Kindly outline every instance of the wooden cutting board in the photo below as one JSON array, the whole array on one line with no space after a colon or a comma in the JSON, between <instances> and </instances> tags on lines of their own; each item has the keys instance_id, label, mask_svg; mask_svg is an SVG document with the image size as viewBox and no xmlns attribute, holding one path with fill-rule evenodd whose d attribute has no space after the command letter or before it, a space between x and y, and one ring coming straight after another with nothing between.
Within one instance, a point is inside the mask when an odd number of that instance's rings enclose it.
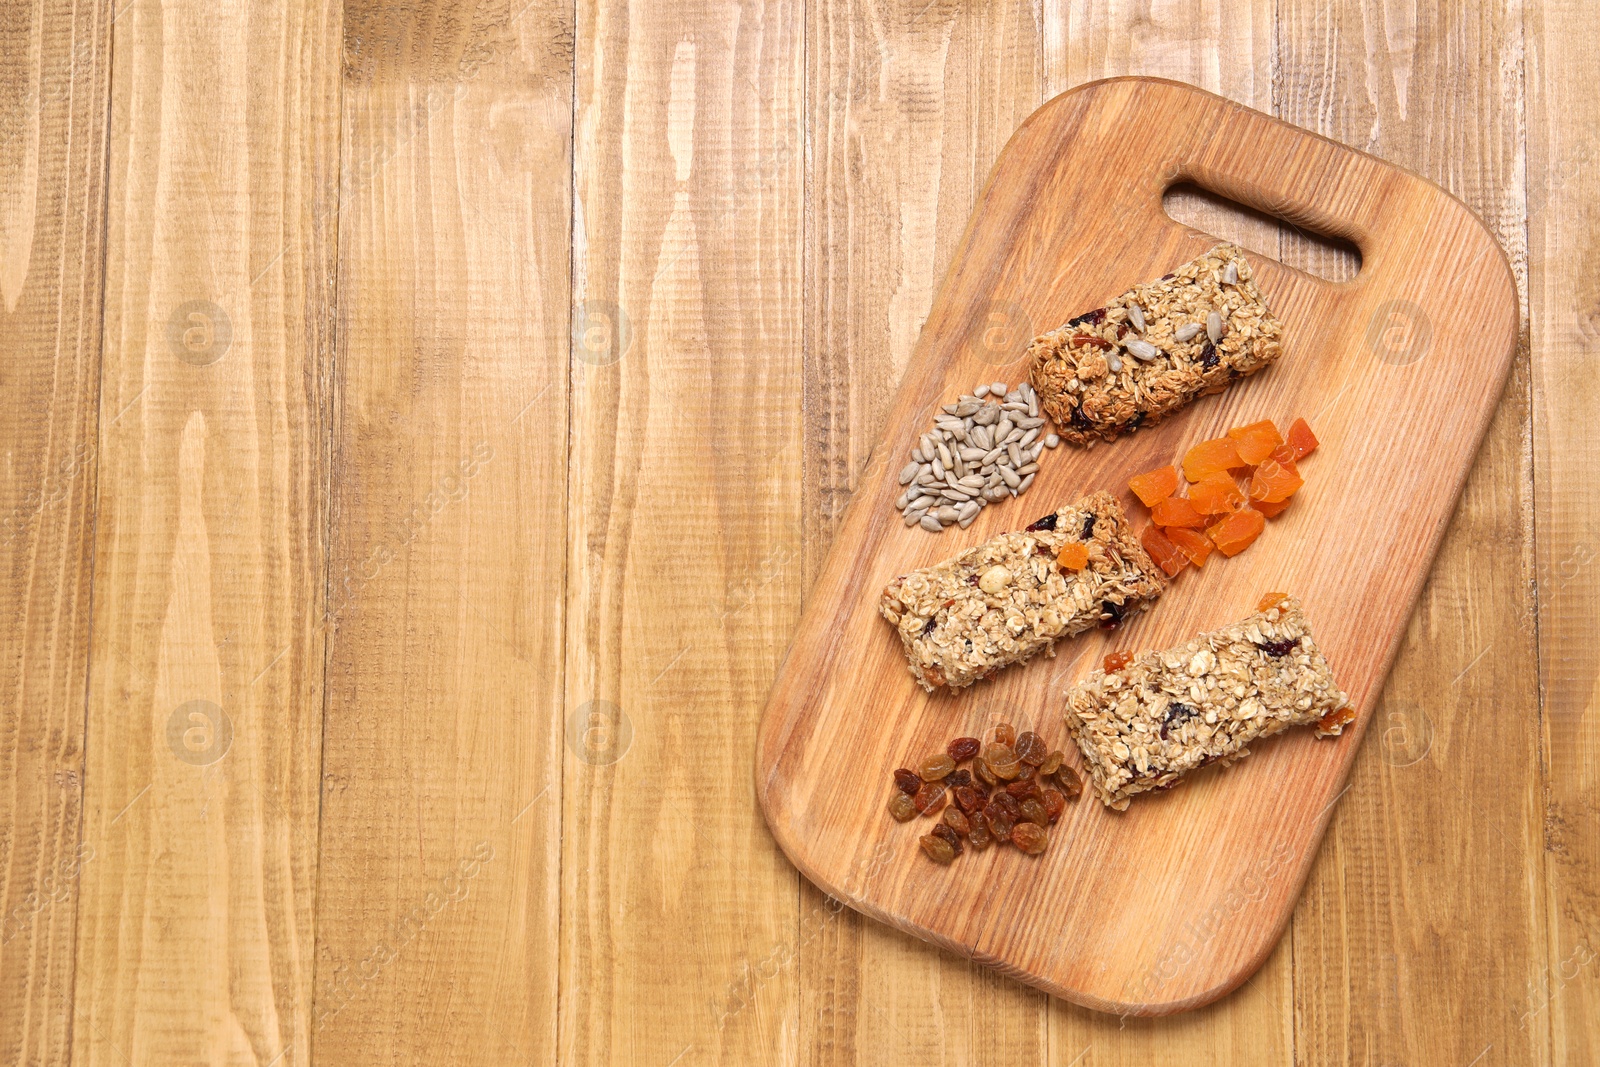
<instances>
[{"instance_id":1,"label":"wooden cutting board","mask_svg":"<svg viewBox=\"0 0 1600 1067\"><path fill-rule=\"evenodd\" d=\"M1512 274L1495 240L1458 200L1414 174L1206 92L1162 79L1121 78L1084 85L1045 104L1015 133L994 168L924 328L890 415L774 685L759 735L757 787L770 827L787 855L814 883L862 912L1066 999L1107 1012L1159 1015L1204 1005L1238 986L1263 963L1285 928L1512 362L1520 321ZM1174 223L1162 210L1163 191L1183 180L1308 229L1354 241L1364 258L1358 277L1336 285L1253 254L1258 286L1283 324L1283 355L1275 365L1149 430L1087 450L1047 450L1037 481L1025 497L986 508L971 527L937 536L906 526L893 508L898 472L937 408L984 381L1022 381L1030 338L1208 249L1217 239ZM1359 716L1341 739L1318 741L1302 729L1262 743L1237 767L1202 771L1174 791L1136 798L1128 812L1110 812L1087 795L1068 808L1042 858L995 847L937 867L916 846L933 821L892 822L890 771L1003 720L1036 730L1078 760L1061 720L1062 692L1112 650L1166 647L1249 614L1263 591L1293 591ZM1122 628L1061 642L1056 653L954 694L927 696L908 675L897 635L876 613L880 590L894 575L944 559L1100 487L1114 491L1141 529L1147 516L1126 491L1126 480L1241 422L1308 417L1322 446L1301 464L1307 485L1246 553L1183 572L1151 610Z\"/></svg>"}]
</instances>

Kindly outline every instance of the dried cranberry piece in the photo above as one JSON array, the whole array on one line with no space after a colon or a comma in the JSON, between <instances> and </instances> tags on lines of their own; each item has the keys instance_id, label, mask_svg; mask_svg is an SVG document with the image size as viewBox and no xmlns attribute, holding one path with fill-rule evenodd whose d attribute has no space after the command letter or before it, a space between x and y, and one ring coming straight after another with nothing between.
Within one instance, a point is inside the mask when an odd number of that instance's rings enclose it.
<instances>
[{"instance_id":1,"label":"dried cranberry piece","mask_svg":"<svg viewBox=\"0 0 1600 1067\"><path fill-rule=\"evenodd\" d=\"M1207 339L1202 348L1199 357L1201 365L1207 369L1214 368L1220 361L1213 344Z\"/></svg>"},{"instance_id":2,"label":"dried cranberry piece","mask_svg":"<svg viewBox=\"0 0 1600 1067\"><path fill-rule=\"evenodd\" d=\"M924 625L921 632L923 636L930 634L936 628L937 624L935 618L929 618Z\"/></svg>"},{"instance_id":3,"label":"dried cranberry piece","mask_svg":"<svg viewBox=\"0 0 1600 1067\"><path fill-rule=\"evenodd\" d=\"M1052 531L1056 529L1058 518L1057 513L1051 513L1036 520L1025 528L1028 531Z\"/></svg>"},{"instance_id":4,"label":"dried cranberry piece","mask_svg":"<svg viewBox=\"0 0 1600 1067\"><path fill-rule=\"evenodd\" d=\"M1112 630L1117 628L1123 620L1125 613L1124 608L1109 600L1102 600L1101 609L1103 617L1100 623L1101 629Z\"/></svg>"},{"instance_id":5,"label":"dried cranberry piece","mask_svg":"<svg viewBox=\"0 0 1600 1067\"><path fill-rule=\"evenodd\" d=\"M1167 708L1159 734L1162 740L1168 739L1169 728L1176 727L1188 719L1198 714L1198 710L1191 706L1180 702L1174 702Z\"/></svg>"},{"instance_id":6,"label":"dried cranberry piece","mask_svg":"<svg viewBox=\"0 0 1600 1067\"><path fill-rule=\"evenodd\" d=\"M1106 308L1098 308L1070 320L1066 325L1072 327L1084 324L1097 325L1105 319Z\"/></svg>"},{"instance_id":7,"label":"dried cranberry piece","mask_svg":"<svg viewBox=\"0 0 1600 1067\"><path fill-rule=\"evenodd\" d=\"M1271 656L1279 659L1294 650L1299 644L1298 639L1284 639L1284 640L1261 643L1257 647Z\"/></svg>"},{"instance_id":8,"label":"dried cranberry piece","mask_svg":"<svg viewBox=\"0 0 1600 1067\"><path fill-rule=\"evenodd\" d=\"M1093 429L1094 425L1092 421L1084 414L1080 405L1076 405L1071 409L1070 422L1073 427L1080 429Z\"/></svg>"},{"instance_id":9,"label":"dried cranberry piece","mask_svg":"<svg viewBox=\"0 0 1600 1067\"><path fill-rule=\"evenodd\" d=\"M1086 514L1079 540L1088 541L1093 535L1096 518L1094 513Z\"/></svg>"}]
</instances>

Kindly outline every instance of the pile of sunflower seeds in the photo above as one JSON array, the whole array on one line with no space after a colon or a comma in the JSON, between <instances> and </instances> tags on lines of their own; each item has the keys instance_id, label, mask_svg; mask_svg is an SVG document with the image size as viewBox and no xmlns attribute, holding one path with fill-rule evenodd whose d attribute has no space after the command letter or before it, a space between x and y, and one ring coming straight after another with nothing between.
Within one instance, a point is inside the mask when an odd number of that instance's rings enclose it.
<instances>
[{"instance_id":1,"label":"pile of sunflower seeds","mask_svg":"<svg viewBox=\"0 0 1600 1067\"><path fill-rule=\"evenodd\" d=\"M1034 481L1043 449L1059 446L1059 436L1045 431L1045 418L1040 415L1039 400L1027 381L1012 389L1002 382L978 385L972 393L944 406L931 429L920 437L909 464L899 473L899 484L905 488L895 503L907 526L916 526L935 534L953 524L966 529L986 505L1023 494Z\"/></svg>"}]
</instances>

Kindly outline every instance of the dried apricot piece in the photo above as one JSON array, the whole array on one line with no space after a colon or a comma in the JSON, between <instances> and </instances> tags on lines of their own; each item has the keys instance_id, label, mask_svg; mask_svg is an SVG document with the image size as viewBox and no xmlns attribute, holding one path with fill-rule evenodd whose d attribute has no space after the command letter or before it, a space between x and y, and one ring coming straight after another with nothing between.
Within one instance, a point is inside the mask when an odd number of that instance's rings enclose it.
<instances>
[{"instance_id":1,"label":"dried apricot piece","mask_svg":"<svg viewBox=\"0 0 1600 1067\"><path fill-rule=\"evenodd\" d=\"M1183 528L1196 529L1205 526L1205 518L1197 512L1189 498L1173 496L1157 502L1151 509L1151 521L1162 528Z\"/></svg>"},{"instance_id":2,"label":"dried apricot piece","mask_svg":"<svg viewBox=\"0 0 1600 1067\"><path fill-rule=\"evenodd\" d=\"M1192 447L1185 455L1182 461L1184 475L1190 483L1200 482L1210 474L1224 472L1230 469L1248 465L1240 456L1236 442L1228 436L1201 442Z\"/></svg>"},{"instance_id":3,"label":"dried apricot piece","mask_svg":"<svg viewBox=\"0 0 1600 1067\"><path fill-rule=\"evenodd\" d=\"M1206 476L1190 488L1188 499L1195 511L1203 515L1227 514L1236 511L1245 505L1246 499L1233 477L1225 472L1215 472Z\"/></svg>"},{"instance_id":4,"label":"dried apricot piece","mask_svg":"<svg viewBox=\"0 0 1600 1067\"><path fill-rule=\"evenodd\" d=\"M1247 507L1231 514L1207 530L1207 534L1220 551L1231 558L1251 545L1264 528L1265 518L1261 513Z\"/></svg>"},{"instance_id":5,"label":"dried apricot piece","mask_svg":"<svg viewBox=\"0 0 1600 1067\"><path fill-rule=\"evenodd\" d=\"M1250 499L1271 503L1278 503L1286 500L1296 492L1304 483L1292 461L1286 465L1269 458L1256 467L1252 475L1250 486Z\"/></svg>"},{"instance_id":6,"label":"dried apricot piece","mask_svg":"<svg viewBox=\"0 0 1600 1067\"><path fill-rule=\"evenodd\" d=\"M1269 419L1228 430L1227 436L1235 441L1239 456L1246 465L1254 465L1261 462L1273 453L1284 441L1275 424Z\"/></svg>"},{"instance_id":7,"label":"dried apricot piece","mask_svg":"<svg viewBox=\"0 0 1600 1067\"><path fill-rule=\"evenodd\" d=\"M1187 559L1165 535L1154 524L1145 527L1140 537L1141 544L1152 559L1168 577L1175 577L1187 563Z\"/></svg>"},{"instance_id":8,"label":"dried apricot piece","mask_svg":"<svg viewBox=\"0 0 1600 1067\"><path fill-rule=\"evenodd\" d=\"M1062 547L1057 556L1057 563L1062 569L1074 571L1082 570L1088 563L1088 551L1087 546L1080 542L1070 542Z\"/></svg>"},{"instance_id":9,"label":"dried apricot piece","mask_svg":"<svg viewBox=\"0 0 1600 1067\"><path fill-rule=\"evenodd\" d=\"M1197 568L1202 567L1214 548L1213 544L1204 534L1192 529L1174 528L1165 531L1167 537Z\"/></svg>"},{"instance_id":10,"label":"dried apricot piece","mask_svg":"<svg viewBox=\"0 0 1600 1067\"><path fill-rule=\"evenodd\" d=\"M1308 424L1304 418L1297 418L1288 430L1287 443L1295 449L1295 459L1302 458L1316 449L1319 443Z\"/></svg>"},{"instance_id":11,"label":"dried apricot piece","mask_svg":"<svg viewBox=\"0 0 1600 1067\"><path fill-rule=\"evenodd\" d=\"M1251 506L1269 518L1274 518L1287 509L1293 498L1277 502L1252 501Z\"/></svg>"},{"instance_id":12,"label":"dried apricot piece","mask_svg":"<svg viewBox=\"0 0 1600 1067\"><path fill-rule=\"evenodd\" d=\"M1148 507L1171 495L1177 488L1178 478L1176 469L1171 464L1134 476L1128 483L1129 489Z\"/></svg>"},{"instance_id":13,"label":"dried apricot piece","mask_svg":"<svg viewBox=\"0 0 1600 1067\"><path fill-rule=\"evenodd\" d=\"M1113 673L1122 669L1132 662L1133 654L1127 651L1120 651L1108 654L1103 659L1103 670L1107 673Z\"/></svg>"},{"instance_id":14,"label":"dried apricot piece","mask_svg":"<svg viewBox=\"0 0 1600 1067\"><path fill-rule=\"evenodd\" d=\"M1263 612L1277 605L1287 598L1288 594L1284 592L1272 591L1263 595L1256 607L1256 612Z\"/></svg>"}]
</instances>

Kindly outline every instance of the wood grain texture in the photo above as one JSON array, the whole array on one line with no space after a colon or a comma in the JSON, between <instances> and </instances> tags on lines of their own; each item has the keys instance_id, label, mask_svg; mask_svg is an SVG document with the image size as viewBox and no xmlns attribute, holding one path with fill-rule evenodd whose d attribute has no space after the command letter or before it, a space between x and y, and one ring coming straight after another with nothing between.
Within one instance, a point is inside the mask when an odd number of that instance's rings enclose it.
<instances>
[{"instance_id":1,"label":"wood grain texture","mask_svg":"<svg viewBox=\"0 0 1600 1067\"><path fill-rule=\"evenodd\" d=\"M62 2L12 9L0 21L0 386L6 401L0 404L0 599L7 607L0 615L0 788L0 1063L65 1063L69 1053L79 873L96 854L80 837L85 687L87 676L105 217L106 116L109 86L109 4Z\"/></svg>"},{"instance_id":2,"label":"wood grain texture","mask_svg":"<svg viewBox=\"0 0 1600 1067\"><path fill-rule=\"evenodd\" d=\"M1491 1062L1544 1063L1544 1034L1521 1020L1525 989L1543 966L1537 712L1528 579L1532 577L1526 352L1520 348L1515 374L1490 429L1414 617L1295 924L1297 1049L1312 1062L1470 1062L1487 1052ZM1283 116L1412 168L1458 194L1492 229L1521 285L1524 263L1520 24L1515 17L1439 3L1379 12L1358 4L1281 4L1286 78L1276 94ZM1424 975L1458 974L1482 992L1481 1009L1462 1015L1459 1000ZM1418 364L1433 373L1450 373L1451 355L1436 343ZM1364 87L1362 92L1330 93L1332 84ZM1436 325L1419 319L1414 332Z\"/></svg>"},{"instance_id":3,"label":"wood grain texture","mask_svg":"<svg viewBox=\"0 0 1600 1067\"><path fill-rule=\"evenodd\" d=\"M318 1062L494 1064L550 1062L555 1044L558 886L570 215L571 12L551 3L440 4L351 4L347 10L340 227L341 347L329 618L330 636L315 1021Z\"/></svg>"},{"instance_id":4,"label":"wood grain texture","mask_svg":"<svg viewBox=\"0 0 1600 1067\"><path fill-rule=\"evenodd\" d=\"M1181 445L1266 413L1286 418L1342 388L1352 399L1315 417L1326 450L1299 510L1245 556L1199 574L1120 635L1119 644L1161 648L1246 614L1263 589L1288 587L1326 610L1310 609L1321 642L1360 715L1369 712L1515 353L1518 306L1503 254L1466 208L1429 184L1372 159L1179 83L1124 79L1093 84L1057 98L1025 122L996 167L933 310L879 448L903 456L926 423L923 414L993 368L973 351L985 307L1009 299L1039 321L1059 321L1201 252L1213 239L1173 225L1160 211L1161 190L1181 178L1363 246L1361 278L1335 287L1268 260L1258 262L1258 285L1287 326L1283 360L1265 373L1118 447L1071 453L1040 472L1036 510L1170 459ZM847 517L763 717L757 784L773 832L800 869L865 912L996 965L1055 994L1103 1009L1154 1015L1210 1002L1257 970L1281 935L1355 751L1364 716L1344 744L1322 745L1301 734L1278 740L1243 767L1116 816L1084 803L1057 829L1073 844L1037 862L1035 877L1011 881L1003 864L1031 862L1005 851L973 858L978 870L959 883L927 864L902 864L861 889L845 885L849 871L886 841L910 854L914 827L895 825L861 802L860 786L955 733L978 733L997 704L1045 708L1080 658L1092 663L1105 639L1078 641L1080 656L1005 674L974 692L927 698L906 680L898 642L876 617L877 594L888 578L1025 523L1027 515L991 508L969 530L935 540L905 526L884 502L894 495L893 469L875 464ZM1367 322L1391 301L1406 300L1432 318L1436 349L1453 354L1459 371L1447 382L1366 350ZM1296 539L1310 529L1344 529L1388 564L1332 550L1308 553ZM1373 502L1368 471L1427 468L1431 478ZM1422 411L1453 420L1426 444L1392 429ZM1165 856L1155 879L1112 858ZM1301 784L1291 803L1267 787L1286 776ZM995 376L1016 380L1026 357L1020 341L1015 361ZM1130 125L1151 132L1135 146L1120 134ZM1025 927L1004 918L1024 908L1035 916ZM1100 211L1077 212L1092 186Z\"/></svg>"},{"instance_id":5,"label":"wood grain texture","mask_svg":"<svg viewBox=\"0 0 1600 1067\"><path fill-rule=\"evenodd\" d=\"M1595 133L1600 115L1600 89L1593 50L1582 46L1600 30L1600 12L1592 5L1553 0L1531 6L1528 21L1528 284L1531 330L1534 527L1537 531L1536 612L1543 765L1542 832L1546 880L1547 954L1511 1006L1532 1039L1548 1031L1552 1064L1600 1062L1600 822L1600 651L1596 647L1592 625L1600 605L1600 506L1596 502L1600 450L1594 431L1600 396L1593 369L1600 346L1600 217L1595 206L1600 187L1600 146Z\"/></svg>"},{"instance_id":6,"label":"wood grain texture","mask_svg":"<svg viewBox=\"0 0 1600 1067\"><path fill-rule=\"evenodd\" d=\"M326 383L331 357L333 230L316 209L336 186L338 11L328 3L210 5L136 0L115 23L104 360L83 840L97 853L82 875L72 1060L81 1065L143 1062L261 1063L309 1058L319 741L323 647L316 625L325 578Z\"/></svg>"},{"instance_id":7,"label":"wood grain texture","mask_svg":"<svg viewBox=\"0 0 1600 1067\"><path fill-rule=\"evenodd\" d=\"M757 717L799 605L802 79L803 24L798 3L663 6L594 0L579 5L576 113L573 413L570 490L566 712L581 730L565 757L561 1063L752 1063L769 1059L795 1032L796 877L760 823L749 770Z\"/></svg>"},{"instance_id":8,"label":"wood grain texture","mask_svg":"<svg viewBox=\"0 0 1600 1067\"><path fill-rule=\"evenodd\" d=\"M1155 20L1144 3L1046 2L1045 41L1052 94L1098 78L1125 75L1165 76L1187 81L1237 102L1268 111L1272 104L1272 73L1277 51L1273 7L1257 0L1169 9ZM1139 1065L1174 1062L1286 1062L1293 1057L1292 977L1291 952L1287 936L1238 997L1174 1020L1110 1016L1061 1000L1051 1000L1051 1061ZM1280 259L1283 233L1290 227L1281 221L1236 210L1193 188L1175 187L1164 199L1167 213L1177 221Z\"/></svg>"},{"instance_id":9,"label":"wood grain texture","mask_svg":"<svg viewBox=\"0 0 1600 1067\"><path fill-rule=\"evenodd\" d=\"M1039 11L1032 3L965 5L909 2L808 5L807 124L813 132L807 180L805 434L805 585L810 588L875 442L940 278L949 261L989 166L1014 127L1042 101ZM829 918L799 944L800 1062L816 1064L937 1061L942 1050L960 1060L1030 1062L1046 1056L1043 997L871 921L804 882L800 914ZM1001 310L995 326L1024 331ZM895 1040L880 1039L889 1026Z\"/></svg>"}]
</instances>

